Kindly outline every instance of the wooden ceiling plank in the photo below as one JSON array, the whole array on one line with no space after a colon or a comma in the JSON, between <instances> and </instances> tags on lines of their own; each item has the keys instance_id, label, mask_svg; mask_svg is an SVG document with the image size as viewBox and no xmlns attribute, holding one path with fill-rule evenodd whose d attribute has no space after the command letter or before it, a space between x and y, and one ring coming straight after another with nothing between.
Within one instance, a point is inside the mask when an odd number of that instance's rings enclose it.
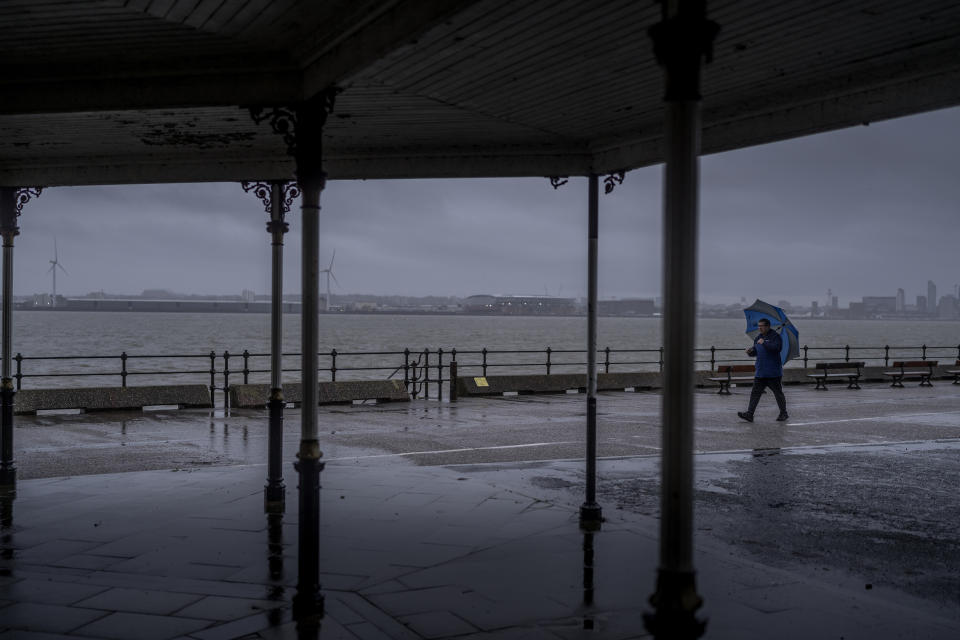
<instances>
[{"instance_id":1,"label":"wooden ceiling plank","mask_svg":"<svg viewBox=\"0 0 960 640\"><path fill-rule=\"evenodd\" d=\"M416 83L401 85L404 90L436 93L456 103L464 94L457 91L476 93L473 87L486 85L487 89L502 84L502 78L506 75L511 78L519 78L537 74L545 60L550 60L548 69L562 68L560 61L583 56L583 52L592 50L585 42L581 49L570 45L571 16L559 15L556 22L544 21L544 26L551 29L548 33L535 39L530 37L515 37L508 43L499 42L491 44L498 50L496 64L491 64L475 57L469 57L460 63L455 73L448 73L443 77L444 83L425 77ZM576 21L589 31L591 37L609 35L608 17L604 15L594 15L591 20L579 15ZM630 21L622 20L617 22L621 27L620 32L631 32ZM433 82L428 88L427 81Z\"/></svg>"},{"instance_id":2,"label":"wooden ceiling plank","mask_svg":"<svg viewBox=\"0 0 960 640\"><path fill-rule=\"evenodd\" d=\"M455 15L478 0L419 0L404 5L404 11L387 12L310 65L304 71L304 95L312 95L346 78L402 45L422 35L437 24Z\"/></svg>"}]
</instances>

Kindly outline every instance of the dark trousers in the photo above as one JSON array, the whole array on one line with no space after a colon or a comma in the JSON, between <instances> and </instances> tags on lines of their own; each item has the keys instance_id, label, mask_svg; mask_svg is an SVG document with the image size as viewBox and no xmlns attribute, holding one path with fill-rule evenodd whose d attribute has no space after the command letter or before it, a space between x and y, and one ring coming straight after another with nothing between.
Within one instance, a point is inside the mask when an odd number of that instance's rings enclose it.
<instances>
[{"instance_id":1,"label":"dark trousers","mask_svg":"<svg viewBox=\"0 0 960 640\"><path fill-rule=\"evenodd\" d=\"M778 405L781 414L786 414L786 403L781 384L782 378L778 377L763 378L757 377L754 382L747 411L751 415L753 415L765 387L770 388L774 395Z\"/></svg>"}]
</instances>

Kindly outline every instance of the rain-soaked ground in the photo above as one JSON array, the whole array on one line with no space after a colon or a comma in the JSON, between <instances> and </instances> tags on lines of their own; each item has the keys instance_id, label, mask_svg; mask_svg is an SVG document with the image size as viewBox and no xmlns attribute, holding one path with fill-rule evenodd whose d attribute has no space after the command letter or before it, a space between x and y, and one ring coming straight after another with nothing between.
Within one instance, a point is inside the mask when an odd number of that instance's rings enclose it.
<instances>
[{"instance_id":1,"label":"rain-soaked ground","mask_svg":"<svg viewBox=\"0 0 960 640\"><path fill-rule=\"evenodd\" d=\"M942 381L932 388L893 389L877 383L858 391L838 387L822 393L808 387L787 389L791 420L777 424L773 400L766 395L752 425L735 417L746 401L748 389L736 389L729 398L705 391L696 394L696 532L698 549L786 571L791 575L920 610L960 625L960 496L960 387ZM455 405L433 401L391 405L334 407L321 409L321 438L327 464L324 477L336 477L337 468L381 473L388 468L445 467L462 479L475 478L538 501L575 508L583 501L583 395L465 399ZM266 417L262 411L219 412L163 411L145 414L53 415L17 418L16 455L21 479L151 469L192 469L264 462ZM659 395L652 393L604 393L599 397L599 500L608 521L655 533L659 507ZM298 410L288 409L285 426L285 460L292 462L297 444ZM288 468L287 487L296 485Z\"/></svg>"}]
</instances>

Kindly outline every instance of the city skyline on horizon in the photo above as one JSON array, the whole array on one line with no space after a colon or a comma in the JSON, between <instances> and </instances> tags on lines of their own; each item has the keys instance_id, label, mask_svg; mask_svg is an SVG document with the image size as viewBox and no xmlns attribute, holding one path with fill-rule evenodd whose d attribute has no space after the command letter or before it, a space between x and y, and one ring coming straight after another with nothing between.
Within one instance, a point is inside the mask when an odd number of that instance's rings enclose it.
<instances>
[{"instance_id":1,"label":"city skyline on horizon","mask_svg":"<svg viewBox=\"0 0 960 640\"><path fill-rule=\"evenodd\" d=\"M102 289L79 293L58 292L58 297L69 298L95 298L98 294L117 298L154 296L177 298L245 298L248 294L261 300L270 296L269 291L256 291L252 289L245 289L230 291L194 293L179 291L172 287L150 287L137 293L110 291ZM402 293L341 292L332 293L331 298L377 297L382 298L447 298L463 300L475 295L570 298L579 301L586 300L586 295L570 295L530 292L474 292L466 294L449 294L429 293L421 295L410 295ZM945 296L951 296L955 299L960 299L960 284L955 284L946 292L929 279L924 292L913 295L902 287L891 293L872 293L844 298L834 295L840 308L870 298L898 299L900 290L904 292L904 307L915 307L918 299L929 300L929 283L934 284L937 302ZM825 294L822 299L796 300L803 297L784 295L767 301L777 305L785 301L792 307L810 307L815 303L821 309L831 306L831 299ZM714 296L709 301L706 296L698 295L698 304L720 305L743 304L749 305L754 301L745 296ZM663 296L626 295L599 298L605 300L651 299L660 304ZM50 291L14 295L19 299L50 295ZM282 296L286 299L300 298L300 292L285 290ZM319 295L324 296L326 291L321 290Z\"/></svg>"}]
</instances>

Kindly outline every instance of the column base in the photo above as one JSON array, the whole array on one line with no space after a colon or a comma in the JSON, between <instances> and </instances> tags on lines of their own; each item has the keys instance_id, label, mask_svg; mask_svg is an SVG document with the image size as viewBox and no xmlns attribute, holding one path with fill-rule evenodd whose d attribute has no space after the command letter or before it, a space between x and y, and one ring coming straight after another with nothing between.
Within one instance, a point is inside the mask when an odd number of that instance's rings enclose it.
<instances>
[{"instance_id":1,"label":"column base","mask_svg":"<svg viewBox=\"0 0 960 640\"><path fill-rule=\"evenodd\" d=\"M281 514L285 513L285 485L282 483L278 485L272 485L268 483L264 488L264 512L268 514Z\"/></svg>"},{"instance_id":2,"label":"column base","mask_svg":"<svg viewBox=\"0 0 960 640\"><path fill-rule=\"evenodd\" d=\"M298 553L298 577L296 594L293 599L293 614L298 623L309 624L309 620L322 618L324 613L324 600L321 590L319 576L319 540L320 476L324 466L320 459L321 454L316 440L305 440L301 442L299 457L295 467L299 474Z\"/></svg>"},{"instance_id":3,"label":"column base","mask_svg":"<svg viewBox=\"0 0 960 640\"><path fill-rule=\"evenodd\" d=\"M585 503L580 507L579 516L579 520L580 528L582 529L595 531L601 528L603 520L602 513L602 509L598 503Z\"/></svg>"},{"instance_id":4,"label":"column base","mask_svg":"<svg viewBox=\"0 0 960 640\"><path fill-rule=\"evenodd\" d=\"M292 611L294 619L301 623L313 621L319 622L323 617L325 601L324 596L318 591L315 593L297 593L292 600Z\"/></svg>"},{"instance_id":5,"label":"column base","mask_svg":"<svg viewBox=\"0 0 960 640\"><path fill-rule=\"evenodd\" d=\"M658 640L696 640L704 634L707 620L696 619L695 613L702 605L702 599L696 592L695 571L678 571L659 569L658 573L657 590L649 599L655 610L653 613L644 613L645 628Z\"/></svg>"},{"instance_id":6,"label":"column base","mask_svg":"<svg viewBox=\"0 0 960 640\"><path fill-rule=\"evenodd\" d=\"M268 439L268 475L264 489L264 511L268 514L279 514L285 512L285 486L282 473L282 451L283 413L285 405L281 389L273 388L268 405L269 412Z\"/></svg>"},{"instance_id":7,"label":"column base","mask_svg":"<svg viewBox=\"0 0 960 640\"><path fill-rule=\"evenodd\" d=\"M12 464L8 465L0 466L0 490L10 491L16 487L17 474L16 467Z\"/></svg>"}]
</instances>

